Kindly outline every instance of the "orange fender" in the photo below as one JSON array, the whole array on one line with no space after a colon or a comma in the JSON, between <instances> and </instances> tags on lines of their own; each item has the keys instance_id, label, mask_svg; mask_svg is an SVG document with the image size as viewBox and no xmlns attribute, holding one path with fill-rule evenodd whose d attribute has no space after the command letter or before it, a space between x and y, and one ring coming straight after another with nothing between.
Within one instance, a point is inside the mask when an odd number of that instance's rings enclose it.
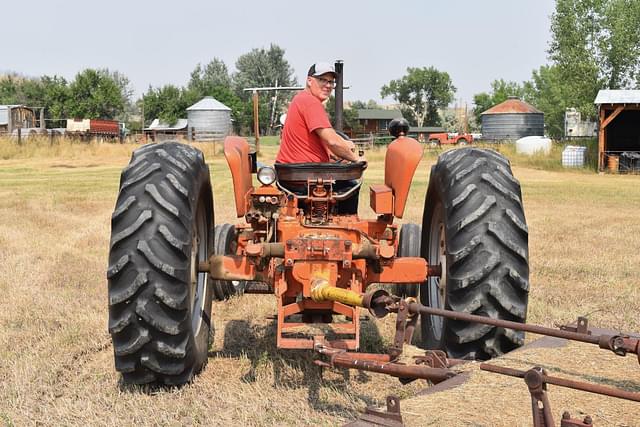
<instances>
[{"instance_id":1,"label":"orange fender","mask_svg":"<svg viewBox=\"0 0 640 427\"><path fill-rule=\"evenodd\" d=\"M239 218L244 216L248 209L248 201L247 197L254 189L252 181L251 170L251 164L249 154L249 146L246 139L236 136L227 136L224 141L224 154L229 166L232 176L237 216Z\"/></svg>"},{"instance_id":2,"label":"orange fender","mask_svg":"<svg viewBox=\"0 0 640 427\"><path fill-rule=\"evenodd\" d=\"M393 213L395 217L402 218L407 200L413 176L423 154L423 148L415 139L407 137L401 136L389 144L385 159L385 185L392 189L394 198L394 202Z\"/></svg>"}]
</instances>

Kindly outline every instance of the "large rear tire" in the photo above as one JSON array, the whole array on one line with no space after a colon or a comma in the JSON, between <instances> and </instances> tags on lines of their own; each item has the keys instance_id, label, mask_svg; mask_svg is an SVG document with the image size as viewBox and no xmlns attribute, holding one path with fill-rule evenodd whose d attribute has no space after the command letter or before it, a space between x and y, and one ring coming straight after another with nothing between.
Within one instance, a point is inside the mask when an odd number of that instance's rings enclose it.
<instances>
[{"instance_id":1,"label":"large rear tire","mask_svg":"<svg viewBox=\"0 0 640 427\"><path fill-rule=\"evenodd\" d=\"M116 370L122 373L123 382L127 384L157 383L171 385L179 385L188 382L207 362L209 340L212 329L211 318L211 280L208 273L198 272L198 263L207 260L213 251L213 200L208 167L201 152L189 146L173 142L146 145L134 152L131 162L122 172L118 197L113 215L108 269L109 329L113 342Z\"/></svg>"},{"instance_id":2,"label":"large rear tire","mask_svg":"<svg viewBox=\"0 0 640 427\"><path fill-rule=\"evenodd\" d=\"M446 152L441 155L436 165L432 167L423 220L422 256L432 265L442 265L442 277L431 277L420 287L420 301L429 306L519 322L526 320L529 285L528 249L528 231L525 220L519 183L513 176L508 160L494 151L474 148L465 148ZM524 341L524 333L487 325L446 319L438 316L422 315L421 320L422 344L427 348L446 350L451 357L462 358L488 359L510 351L522 345Z\"/></svg>"},{"instance_id":3,"label":"large rear tire","mask_svg":"<svg viewBox=\"0 0 640 427\"><path fill-rule=\"evenodd\" d=\"M230 224L223 224L215 227L214 233L215 247L215 255L236 255L237 237L235 227ZM245 287L246 281L235 281L213 280L213 290L214 298L218 301L222 301L228 299L234 295L240 294Z\"/></svg>"}]
</instances>

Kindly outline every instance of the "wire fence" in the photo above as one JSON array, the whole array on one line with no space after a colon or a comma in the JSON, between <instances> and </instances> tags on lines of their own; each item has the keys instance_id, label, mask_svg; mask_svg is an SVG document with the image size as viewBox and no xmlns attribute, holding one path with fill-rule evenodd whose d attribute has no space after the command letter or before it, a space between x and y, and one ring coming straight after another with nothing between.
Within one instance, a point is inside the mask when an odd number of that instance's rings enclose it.
<instances>
[{"instance_id":1,"label":"wire fence","mask_svg":"<svg viewBox=\"0 0 640 427\"><path fill-rule=\"evenodd\" d=\"M170 131L143 131L130 132L125 135L78 133L69 132L64 128L18 128L10 132L0 127L0 138L13 140L18 144L28 144L30 140L37 138L40 142L46 138L52 145L63 139L73 143L118 143L139 144L177 140L184 142L212 143L213 152L218 153L218 148L222 146L226 133L211 131L182 130ZM596 143L587 138L585 146L571 145L583 142L573 139L569 141L564 141L562 154L561 162L564 167L592 167L597 169L598 158L601 154L603 161L602 166L604 171L611 173L630 174L640 174L640 151L621 151L607 150L599 155ZM359 151L366 151L385 146L395 140L391 135L370 133L368 134L356 134L351 139ZM473 144L488 145L510 145L514 141L493 141L477 140ZM252 147L255 147L255 139L251 135L247 139ZM427 143L426 148L431 148Z\"/></svg>"},{"instance_id":2,"label":"wire fence","mask_svg":"<svg viewBox=\"0 0 640 427\"><path fill-rule=\"evenodd\" d=\"M606 170L613 173L632 174L640 174L640 152L634 151L606 151L604 154L604 163Z\"/></svg>"}]
</instances>

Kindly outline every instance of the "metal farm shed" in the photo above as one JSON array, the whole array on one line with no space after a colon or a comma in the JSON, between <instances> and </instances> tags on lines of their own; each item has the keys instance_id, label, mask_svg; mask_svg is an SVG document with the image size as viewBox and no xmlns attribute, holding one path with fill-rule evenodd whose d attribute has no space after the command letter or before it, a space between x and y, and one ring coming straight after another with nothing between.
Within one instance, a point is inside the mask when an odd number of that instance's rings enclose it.
<instances>
[{"instance_id":1,"label":"metal farm shed","mask_svg":"<svg viewBox=\"0 0 640 427\"><path fill-rule=\"evenodd\" d=\"M544 136L544 114L531 105L514 97L509 97L507 100L485 111L481 115L482 139L498 141L503 140L515 140L527 136Z\"/></svg>"},{"instance_id":2,"label":"metal farm shed","mask_svg":"<svg viewBox=\"0 0 640 427\"><path fill-rule=\"evenodd\" d=\"M165 139L172 139L178 136L186 137L188 124L187 119L178 119L175 124L171 125L161 122L156 117L152 122L148 128L144 128L144 134L146 138L149 138L153 141L161 141Z\"/></svg>"},{"instance_id":3,"label":"metal farm shed","mask_svg":"<svg viewBox=\"0 0 640 427\"><path fill-rule=\"evenodd\" d=\"M594 102L597 106L599 122L598 141L598 165L599 171L603 171L605 167L614 172L640 172L640 90L600 90Z\"/></svg>"},{"instance_id":4,"label":"metal farm shed","mask_svg":"<svg viewBox=\"0 0 640 427\"><path fill-rule=\"evenodd\" d=\"M188 123L188 136L189 140L204 141L221 140L229 134L231 129L231 109L212 97L208 96L188 108L187 107Z\"/></svg>"}]
</instances>

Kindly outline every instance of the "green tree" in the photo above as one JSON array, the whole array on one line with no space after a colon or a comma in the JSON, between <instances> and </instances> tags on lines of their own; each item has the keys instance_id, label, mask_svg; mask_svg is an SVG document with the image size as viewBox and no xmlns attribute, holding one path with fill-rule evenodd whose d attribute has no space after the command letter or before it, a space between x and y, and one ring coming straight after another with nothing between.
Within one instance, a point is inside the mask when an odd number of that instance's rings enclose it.
<instances>
[{"instance_id":1,"label":"green tree","mask_svg":"<svg viewBox=\"0 0 640 427\"><path fill-rule=\"evenodd\" d=\"M550 136L556 138L561 138L564 134L564 115L567 108L571 106L571 88L563 79L559 68L556 64L549 66L542 66L537 70L533 71L531 80L524 84L525 99L545 114L545 121L546 133Z\"/></svg>"},{"instance_id":2,"label":"green tree","mask_svg":"<svg viewBox=\"0 0 640 427\"><path fill-rule=\"evenodd\" d=\"M501 79L496 79L491 84L491 93L484 92L474 95L474 107L473 112L477 123L481 123L481 113L506 100L511 96L516 96L521 99L524 95L524 87L518 83Z\"/></svg>"},{"instance_id":3,"label":"green tree","mask_svg":"<svg viewBox=\"0 0 640 427\"><path fill-rule=\"evenodd\" d=\"M200 64L198 64L191 74L191 78L188 84L188 89L200 94L203 96L210 95L215 88L223 87L226 88L231 88L232 81L225 63L221 59L215 58L204 67Z\"/></svg>"},{"instance_id":4,"label":"green tree","mask_svg":"<svg viewBox=\"0 0 640 427\"><path fill-rule=\"evenodd\" d=\"M44 107L45 111L45 119L48 120L47 127L66 127L65 120L68 116L70 100L70 91L68 82L63 77L55 76L43 76L34 80L30 87L25 88L24 92L29 94L28 99L24 104L35 107Z\"/></svg>"},{"instance_id":5,"label":"green tree","mask_svg":"<svg viewBox=\"0 0 640 427\"><path fill-rule=\"evenodd\" d=\"M272 43L268 49L254 49L238 58L235 65L236 71L233 76L233 83L237 95L245 102L243 120L247 120L247 124L253 127L253 115L247 117L247 113L251 111L251 93L244 91L245 88L256 87L297 86L297 81L294 75L294 71L284 56L285 50ZM279 92L274 103L274 96L272 92L267 95L263 91L260 95L259 109L260 113L259 121L261 132L265 132L270 126L271 117L277 118L292 96L289 92ZM275 114L270 114L273 110Z\"/></svg>"},{"instance_id":6,"label":"green tree","mask_svg":"<svg viewBox=\"0 0 640 427\"><path fill-rule=\"evenodd\" d=\"M360 130L361 127L358 120L358 109L360 109L359 105L366 105L361 101L355 101L351 104L351 108L343 108L343 122L345 128L349 128L356 132ZM333 126L335 126L336 121L335 112L335 97L332 93L328 99L325 104L325 109ZM355 104L358 107L354 107Z\"/></svg>"},{"instance_id":7,"label":"green tree","mask_svg":"<svg viewBox=\"0 0 640 427\"><path fill-rule=\"evenodd\" d=\"M558 67L557 71L566 88L566 94L569 105L577 108L584 116L594 118L593 101L599 89L621 89L637 87L640 80L640 3L636 0L557 0L551 23L552 39L549 50L549 57Z\"/></svg>"},{"instance_id":8,"label":"green tree","mask_svg":"<svg viewBox=\"0 0 640 427\"><path fill-rule=\"evenodd\" d=\"M70 95L69 85L64 77L52 76L54 77L44 76L41 78L42 92L42 104L46 109L47 115L49 119L63 119L67 117L68 106Z\"/></svg>"},{"instance_id":9,"label":"green tree","mask_svg":"<svg viewBox=\"0 0 640 427\"><path fill-rule=\"evenodd\" d=\"M18 77L13 74L8 74L0 77L0 104L6 105L9 104L16 104L18 95L18 88L19 84L17 81Z\"/></svg>"},{"instance_id":10,"label":"green tree","mask_svg":"<svg viewBox=\"0 0 640 427\"><path fill-rule=\"evenodd\" d=\"M0 77L0 104L22 104L33 107L45 107L45 119L62 119L66 118L69 100L69 87L67 82L64 78L56 76L45 76L38 78L26 78L15 75ZM63 123L59 122L55 126L63 126Z\"/></svg>"},{"instance_id":11,"label":"green tree","mask_svg":"<svg viewBox=\"0 0 640 427\"><path fill-rule=\"evenodd\" d=\"M369 99L371 100L364 102L366 101L357 100L352 102L351 104L351 108L354 109L377 109L381 108L377 103L375 100Z\"/></svg>"},{"instance_id":12,"label":"green tree","mask_svg":"<svg viewBox=\"0 0 640 427\"><path fill-rule=\"evenodd\" d=\"M418 126L429 125L440 125L441 120L437 110L447 107L452 101L456 89L453 85L448 73L439 71L433 67L414 68L408 67L406 75L399 79L390 81L388 85L382 86L381 93L382 98L390 96L401 105L401 109L405 118L411 123Z\"/></svg>"},{"instance_id":13,"label":"green tree","mask_svg":"<svg viewBox=\"0 0 640 427\"><path fill-rule=\"evenodd\" d=\"M166 85L160 88L149 88L142 98L145 117L145 125L149 124L153 119L157 118L162 122L171 125L175 124L179 118L185 118L186 114L186 110L194 101L194 95L187 90L173 85Z\"/></svg>"},{"instance_id":14,"label":"green tree","mask_svg":"<svg viewBox=\"0 0 640 427\"><path fill-rule=\"evenodd\" d=\"M251 109L247 116L248 106L233 90L232 85L232 79L224 62L217 58L215 58L204 67L198 64L191 74L191 78L188 84L187 90L184 95L190 106L191 105L206 96L211 96L227 106L232 110L231 114L236 131L239 132L244 122L250 122L244 117L251 117Z\"/></svg>"},{"instance_id":15,"label":"green tree","mask_svg":"<svg viewBox=\"0 0 640 427\"><path fill-rule=\"evenodd\" d=\"M29 78L13 73L2 77L0 80L0 103L5 104L22 104L32 106L34 99L39 99L40 92L39 87L39 79Z\"/></svg>"},{"instance_id":16,"label":"green tree","mask_svg":"<svg viewBox=\"0 0 640 427\"><path fill-rule=\"evenodd\" d=\"M130 92L128 92L128 79L122 75L116 72L112 73L107 69L86 69L76 75L75 80L69 85L70 97L68 112L72 117L114 119L125 111L126 106L129 101Z\"/></svg>"},{"instance_id":17,"label":"green tree","mask_svg":"<svg viewBox=\"0 0 640 427\"><path fill-rule=\"evenodd\" d=\"M237 59L235 66L237 70L233 77L234 82L239 95L246 99L251 95L243 91L244 88L253 87L266 87L275 86L277 81L278 86L293 86L297 84L293 69L284 57L285 50L274 44L271 44L268 50L263 48L250 50L250 52L242 55Z\"/></svg>"}]
</instances>

